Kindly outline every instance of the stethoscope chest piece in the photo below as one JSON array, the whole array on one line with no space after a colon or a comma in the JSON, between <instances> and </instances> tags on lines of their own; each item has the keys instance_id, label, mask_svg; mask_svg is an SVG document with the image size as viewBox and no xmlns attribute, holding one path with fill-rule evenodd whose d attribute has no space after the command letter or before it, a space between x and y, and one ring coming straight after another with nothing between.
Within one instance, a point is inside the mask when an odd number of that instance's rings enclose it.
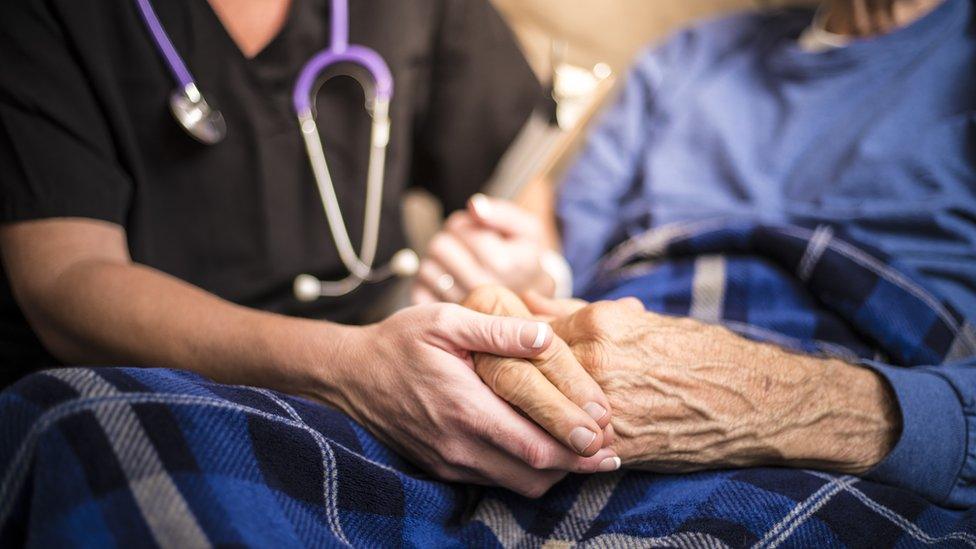
<instances>
[{"instance_id":1,"label":"stethoscope chest piece","mask_svg":"<svg viewBox=\"0 0 976 549\"><path fill-rule=\"evenodd\" d=\"M170 97L170 108L174 117L190 136L202 143L212 145L219 143L226 137L227 130L226 123L220 111L212 109L195 84L192 83L182 88L177 88Z\"/></svg>"}]
</instances>

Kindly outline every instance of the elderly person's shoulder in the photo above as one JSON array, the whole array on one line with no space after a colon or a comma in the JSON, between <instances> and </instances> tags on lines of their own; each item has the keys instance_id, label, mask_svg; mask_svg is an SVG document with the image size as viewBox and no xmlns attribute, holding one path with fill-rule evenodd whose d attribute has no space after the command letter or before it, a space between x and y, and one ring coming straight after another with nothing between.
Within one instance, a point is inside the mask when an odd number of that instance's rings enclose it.
<instances>
[{"instance_id":1,"label":"elderly person's shoulder","mask_svg":"<svg viewBox=\"0 0 976 549\"><path fill-rule=\"evenodd\" d=\"M638 78L642 77L656 83L661 79L667 77L672 85L693 80L696 76L714 70L717 64L735 61L739 59L755 59L757 54L795 41L814 18L815 10L808 7L756 9L728 13L700 20L650 45L639 53L635 59L633 71Z\"/></svg>"}]
</instances>

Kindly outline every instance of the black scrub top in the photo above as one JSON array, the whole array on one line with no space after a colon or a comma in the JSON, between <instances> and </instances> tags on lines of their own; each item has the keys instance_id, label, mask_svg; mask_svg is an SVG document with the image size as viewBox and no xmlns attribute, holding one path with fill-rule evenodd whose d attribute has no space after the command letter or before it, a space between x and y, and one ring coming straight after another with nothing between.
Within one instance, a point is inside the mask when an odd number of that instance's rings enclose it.
<instances>
[{"instance_id":1,"label":"black scrub top","mask_svg":"<svg viewBox=\"0 0 976 549\"><path fill-rule=\"evenodd\" d=\"M252 60L242 54L206 0L155 0L158 16L211 104L221 110L229 127L226 140L214 146L200 144L187 135L171 116L167 102L175 85L132 0L3 0L0 4L0 223L55 217L80 217L109 221L125 228L132 259L182 279L235 303L285 314L356 323L380 289L367 286L346 297L302 304L292 296L292 283L297 274L310 273L329 280L346 276L327 226L291 103L292 88L305 61L329 44L329 0L293 0L289 17L279 35ZM425 187L442 199L448 210L459 208L484 183L542 94L506 25L486 0L351 0L350 40L376 49L390 65L396 83L377 264L383 264L405 244L400 208L402 191L412 185ZM351 78L338 78L327 83L317 95L318 121L350 236L358 250L362 228L369 132L363 94ZM57 365L29 328L0 269L0 387L35 369Z\"/></svg>"}]
</instances>

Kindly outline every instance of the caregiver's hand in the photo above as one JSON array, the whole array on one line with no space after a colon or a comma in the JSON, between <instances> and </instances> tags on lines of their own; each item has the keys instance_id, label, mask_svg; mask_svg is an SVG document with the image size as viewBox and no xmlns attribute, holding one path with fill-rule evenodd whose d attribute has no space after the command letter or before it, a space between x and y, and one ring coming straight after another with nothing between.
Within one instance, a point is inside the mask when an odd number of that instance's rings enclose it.
<instances>
[{"instance_id":1,"label":"caregiver's hand","mask_svg":"<svg viewBox=\"0 0 976 549\"><path fill-rule=\"evenodd\" d=\"M900 429L897 408L882 379L869 370L841 362L793 354L775 346L748 341L723 328L646 312L638 301L633 299L582 306L581 302L549 302L536 296L528 301L533 311L545 314L571 313L551 323L558 335L568 343L576 357L607 394L614 409L615 448L625 464L667 473L729 466L785 465L863 474L891 450Z\"/></svg>"},{"instance_id":2,"label":"caregiver's hand","mask_svg":"<svg viewBox=\"0 0 976 549\"><path fill-rule=\"evenodd\" d=\"M607 398L597 384L582 367L562 340L556 337L547 348L535 356L524 359L480 353L474 356L475 371L494 392L527 415L568 447L583 455L591 455L610 442L613 433L609 428L612 412ZM521 300L509 290L499 287L482 287L471 293L463 305L482 312L519 318L533 318ZM620 466L619 458L614 457L600 466L602 471L614 470Z\"/></svg>"},{"instance_id":3,"label":"caregiver's hand","mask_svg":"<svg viewBox=\"0 0 976 549\"><path fill-rule=\"evenodd\" d=\"M490 285L501 285L517 291L533 290L551 296L555 288L555 281L542 267L540 260L545 250L542 224L535 216L508 201L491 198L478 194L469 201L467 210L456 212L449 217L442 230L431 241L421 265L412 294L413 303L429 303L437 301L460 302L475 288Z\"/></svg>"},{"instance_id":4,"label":"caregiver's hand","mask_svg":"<svg viewBox=\"0 0 976 549\"><path fill-rule=\"evenodd\" d=\"M614 455L610 450L588 453L589 459L573 453L497 397L474 373L471 352L530 358L548 350L554 337L546 324L526 320L489 316L454 305L438 304L408 308L377 325L351 330L344 343L352 359L333 373L316 396L332 402L387 443L424 468L445 480L503 486L526 496L538 497L568 472L594 472L603 460Z\"/></svg>"}]
</instances>

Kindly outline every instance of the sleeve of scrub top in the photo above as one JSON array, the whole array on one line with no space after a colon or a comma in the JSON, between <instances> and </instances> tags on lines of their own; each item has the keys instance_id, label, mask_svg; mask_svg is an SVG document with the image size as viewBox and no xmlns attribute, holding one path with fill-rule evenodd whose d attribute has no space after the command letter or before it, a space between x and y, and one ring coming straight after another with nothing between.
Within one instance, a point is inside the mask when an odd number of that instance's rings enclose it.
<instances>
[{"instance_id":1,"label":"sleeve of scrub top","mask_svg":"<svg viewBox=\"0 0 976 549\"><path fill-rule=\"evenodd\" d=\"M913 491L940 505L959 508L971 508L976 505L976 357L960 362L938 366L904 368L873 362L864 363L887 379L896 396L902 415L902 431L898 442L889 455L866 476L869 478Z\"/></svg>"},{"instance_id":2,"label":"sleeve of scrub top","mask_svg":"<svg viewBox=\"0 0 976 549\"><path fill-rule=\"evenodd\" d=\"M113 141L103 114L109 107L105 98L98 99L90 84L91 78L79 65L77 52L73 53L59 23L41 2L16 1L0 3L0 103L0 223L54 217L88 217L122 224L127 212L131 185L115 159Z\"/></svg>"},{"instance_id":3,"label":"sleeve of scrub top","mask_svg":"<svg viewBox=\"0 0 976 549\"><path fill-rule=\"evenodd\" d=\"M524 57L512 32L487 0L444 1L434 57L429 100L419 125L416 143L413 180L441 199L447 212L461 208L469 197L480 190L490 177L496 165L543 96L539 83Z\"/></svg>"}]
</instances>

